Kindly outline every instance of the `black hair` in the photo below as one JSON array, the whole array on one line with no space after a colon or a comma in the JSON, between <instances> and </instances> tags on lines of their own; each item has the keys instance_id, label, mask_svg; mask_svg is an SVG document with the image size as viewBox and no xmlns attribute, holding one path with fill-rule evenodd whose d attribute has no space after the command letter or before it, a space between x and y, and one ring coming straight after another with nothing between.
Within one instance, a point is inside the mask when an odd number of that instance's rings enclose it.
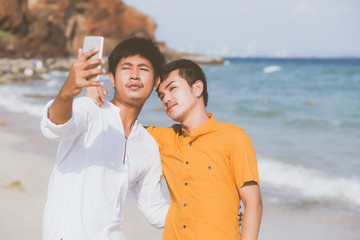
<instances>
[{"instance_id":1,"label":"black hair","mask_svg":"<svg viewBox=\"0 0 360 240\"><path fill-rule=\"evenodd\" d=\"M187 82L190 87L198 80L202 81L203 83L203 90L202 94L205 106L207 106L208 99L207 84L206 78L204 73L199 65L192 61L187 59L178 59L180 60L176 60L169 63L164 66L162 74L160 76L160 84L162 83L169 77L170 73L176 70L179 70L179 76L187 81ZM158 92L159 88L157 88Z\"/></svg>"},{"instance_id":2,"label":"black hair","mask_svg":"<svg viewBox=\"0 0 360 240\"><path fill-rule=\"evenodd\" d=\"M124 58L138 55L150 61L154 70L154 78L160 75L165 61L164 57L157 46L156 46L152 40L148 39L134 37L123 41L116 46L108 57L109 71L111 73L115 76L118 63Z\"/></svg>"}]
</instances>

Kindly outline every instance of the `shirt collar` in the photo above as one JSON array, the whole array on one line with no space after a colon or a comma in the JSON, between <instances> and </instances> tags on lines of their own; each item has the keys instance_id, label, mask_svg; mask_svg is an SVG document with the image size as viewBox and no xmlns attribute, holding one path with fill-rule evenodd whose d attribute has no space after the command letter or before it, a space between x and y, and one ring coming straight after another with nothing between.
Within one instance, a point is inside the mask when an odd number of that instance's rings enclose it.
<instances>
[{"instance_id":1,"label":"shirt collar","mask_svg":"<svg viewBox=\"0 0 360 240\"><path fill-rule=\"evenodd\" d=\"M109 106L111 110L118 114L119 118L119 124L121 125L121 129L123 133L123 127L120 112L121 110L122 109L115 105L111 102L107 100L105 100L103 109L104 108L105 108L107 104ZM137 119L136 120L134 124L131 132L128 139L134 135L134 136L137 135L139 130L138 130L140 125Z\"/></svg>"},{"instance_id":2,"label":"shirt collar","mask_svg":"<svg viewBox=\"0 0 360 240\"><path fill-rule=\"evenodd\" d=\"M192 130L191 135L191 137L186 131L183 127L181 130L184 137L190 137L193 139L199 136L207 133L211 131L213 131L212 130L216 123L216 120L212 113L207 113L209 117L209 120L208 120L203 124L196 128Z\"/></svg>"}]
</instances>

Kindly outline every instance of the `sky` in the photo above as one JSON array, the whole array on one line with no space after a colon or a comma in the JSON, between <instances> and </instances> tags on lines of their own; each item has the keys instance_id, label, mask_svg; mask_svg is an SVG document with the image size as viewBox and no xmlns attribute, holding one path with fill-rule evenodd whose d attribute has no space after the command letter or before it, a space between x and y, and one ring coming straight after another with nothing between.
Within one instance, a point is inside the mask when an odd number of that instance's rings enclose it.
<instances>
[{"instance_id":1,"label":"sky","mask_svg":"<svg viewBox=\"0 0 360 240\"><path fill-rule=\"evenodd\" d=\"M200 54L226 56L254 57L258 56L273 57L360 57L360 0L243 0L127 0L123 0L127 4L134 7L154 19L157 24L155 35L156 41L163 41L172 49Z\"/></svg>"}]
</instances>

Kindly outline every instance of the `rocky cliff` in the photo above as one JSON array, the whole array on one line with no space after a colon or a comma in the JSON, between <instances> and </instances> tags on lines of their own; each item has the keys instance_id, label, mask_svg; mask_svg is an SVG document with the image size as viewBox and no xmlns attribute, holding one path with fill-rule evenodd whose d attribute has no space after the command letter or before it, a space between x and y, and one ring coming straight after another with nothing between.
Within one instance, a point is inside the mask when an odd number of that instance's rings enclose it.
<instances>
[{"instance_id":1,"label":"rocky cliff","mask_svg":"<svg viewBox=\"0 0 360 240\"><path fill-rule=\"evenodd\" d=\"M119 41L123 40L132 36L139 36L154 39L154 34L156 27L155 22L147 16L128 6L120 0L8 0L0 0L0 28L2 32L0 36L1 41L0 46L2 55L8 55L12 54L19 57L43 57L66 56L76 53L77 49L82 46L83 38L86 35L101 35L105 37L105 44L104 54L107 55Z\"/></svg>"},{"instance_id":2,"label":"rocky cliff","mask_svg":"<svg viewBox=\"0 0 360 240\"><path fill-rule=\"evenodd\" d=\"M156 23L152 19L120 0L9 0L0 0L0 57L23 58L37 58L44 59L56 57L66 57L75 55L78 48L82 46L84 36L89 35L99 35L104 36L105 40L104 49L104 56L108 55L115 46L121 41L127 38L134 36L149 38L156 41L154 34L156 27ZM185 57L192 59L200 63L215 64L222 63L222 59L210 57L200 57L174 51L167 48L164 42L159 45L166 58L169 60Z\"/></svg>"}]
</instances>

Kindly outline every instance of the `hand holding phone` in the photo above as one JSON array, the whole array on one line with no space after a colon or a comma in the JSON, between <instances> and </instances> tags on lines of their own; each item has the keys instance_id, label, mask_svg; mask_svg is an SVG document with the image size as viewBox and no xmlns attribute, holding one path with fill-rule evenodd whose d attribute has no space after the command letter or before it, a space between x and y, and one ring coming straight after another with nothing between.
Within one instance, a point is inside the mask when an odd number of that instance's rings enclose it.
<instances>
[{"instance_id":1,"label":"hand holding phone","mask_svg":"<svg viewBox=\"0 0 360 240\"><path fill-rule=\"evenodd\" d=\"M103 46L104 38L101 36L86 36L84 37L83 48L83 53L85 53L93 49L99 49L99 52L91 57L91 58L96 59L100 59L102 58ZM99 81L99 75L97 75L97 76L88 80ZM98 68L100 69L101 67L99 64Z\"/></svg>"}]
</instances>

